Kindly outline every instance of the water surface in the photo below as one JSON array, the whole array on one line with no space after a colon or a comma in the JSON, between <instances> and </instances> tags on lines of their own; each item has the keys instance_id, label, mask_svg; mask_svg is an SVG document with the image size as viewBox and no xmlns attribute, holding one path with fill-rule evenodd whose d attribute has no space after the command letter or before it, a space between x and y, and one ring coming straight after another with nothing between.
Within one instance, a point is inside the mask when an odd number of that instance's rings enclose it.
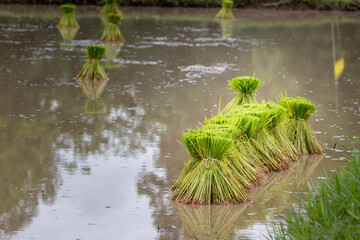
<instances>
[{"instance_id":1,"label":"water surface","mask_svg":"<svg viewBox=\"0 0 360 240\"><path fill-rule=\"evenodd\" d=\"M78 7L77 12L80 29L74 32L60 32L55 26L62 14L57 7L33 6L0 6L0 183L0 239L260 239L267 235L267 221L279 219L286 204L296 204L309 181L322 180L326 174L339 170L346 154L335 142L347 144L357 140L359 135L360 17L357 13L331 13L240 10L233 11L237 19L232 22L219 22L213 19L217 9L123 8L125 18L120 28L126 41L123 46L107 46L111 50L102 61L110 78L100 99L90 101L74 79L87 59L85 51L87 44L99 44L104 26L98 15L99 8ZM317 112L309 121L326 150L326 156L303 157L288 170L277 174L269 174L264 184L253 191L250 203L232 206L189 206L172 202L170 188L188 155L177 141L181 139L181 131L191 127L197 127L202 120L218 113L220 98L224 106L234 95L227 88L228 81L237 76L255 74L265 84L257 93L257 100L275 100L282 94L309 98L318 105ZM344 59L344 70L337 79L334 74L334 64Z\"/></svg>"}]
</instances>

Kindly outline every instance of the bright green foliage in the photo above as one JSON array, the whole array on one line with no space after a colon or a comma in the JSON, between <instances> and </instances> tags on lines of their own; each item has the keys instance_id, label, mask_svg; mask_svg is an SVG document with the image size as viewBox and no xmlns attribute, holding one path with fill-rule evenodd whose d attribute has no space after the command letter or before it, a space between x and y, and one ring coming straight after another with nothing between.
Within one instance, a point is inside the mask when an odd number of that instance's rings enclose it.
<instances>
[{"instance_id":1,"label":"bright green foliage","mask_svg":"<svg viewBox=\"0 0 360 240\"><path fill-rule=\"evenodd\" d=\"M109 14L110 13L119 15L123 15L122 14L118 8L115 0L104 0L105 4L102 9L100 13L100 14L105 15Z\"/></svg>"},{"instance_id":2,"label":"bright green foliage","mask_svg":"<svg viewBox=\"0 0 360 240\"><path fill-rule=\"evenodd\" d=\"M109 13L111 14L107 14L107 21L110 23L117 24L121 23L119 22L124 18L120 15L116 14Z\"/></svg>"},{"instance_id":3,"label":"bright green foliage","mask_svg":"<svg viewBox=\"0 0 360 240\"><path fill-rule=\"evenodd\" d=\"M125 41L122 35L118 26L116 25L121 21L122 17L119 15L113 14L109 14L107 15L108 23L105 27L104 33L103 34L101 38L102 41L121 42L123 42Z\"/></svg>"},{"instance_id":4,"label":"bright green foliage","mask_svg":"<svg viewBox=\"0 0 360 240\"><path fill-rule=\"evenodd\" d=\"M233 6L233 2L229 0L223 0L222 4L222 8L221 9L216 16L216 18L225 19L233 19L234 17L234 16L231 9Z\"/></svg>"},{"instance_id":5,"label":"bright green foliage","mask_svg":"<svg viewBox=\"0 0 360 240\"><path fill-rule=\"evenodd\" d=\"M87 54L89 58L88 62L84 65L80 72L76 77L76 79L79 83L79 81L83 82L89 80L108 80L107 74L106 73L100 61L100 59L104 56L105 52L105 47L88 45L87 48Z\"/></svg>"},{"instance_id":6,"label":"bright green foliage","mask_svg":"<svg viewBox=\"0 0 360 240\"><path fill-rule=\"evenodd\" d=\"M228 85L229 85L229 89L238 92L237 96L234 97L230 103L229 102L225 108L224 107L223 113L227 113L233 108L239 105L246 104L252 104L256 103L256 101L254 95L253 95L256 90L261 86L261 84L260 80L254 77L238 77L231 80Z\"/></svg>"},{"instance_id":7,"label":"bright green foliage","mask_svg":"<svg viewBox=\"0 0 360 240\"><path fill-rule=\"evenodd\" d=\"M279 240L286 239L360 239L360 163L358 154L354 154L349 160L350 164L345 166L342 170L328 180L319 183L319 187L315 188L309 189L306 196L301 202L298 210L291 207L287 209L286 214L285 222L274 226L274 233L270 233L270 238Z\"/></svg>"},{"instance_id":8,"label":"bright green foliage","mask_svg":"<svg viewBox=\"0 0 360 240\"><path fill-rule=\"evenodd\" d=\"M63 4L65 5L61 5L61 9L65 12L64 13L57 26L59 27L74 28L78 28L79 26L79 25L74 15L75 7L75 5Z\"/></svg>"},{"instance_id":9,"label":"bright green foliage","mask_svg":"<svg viewBox=\"0 0 360 240\"><path fill-rule=\"evenodd\" d=\"M91 59L100 60L104 55L106 51L106 48L101 46L88 45L87 48L87 54L90 60Z\"/></svg>"},{"instance_id":10,"label":"bright green foliage","mask_svg":"<svg viewBox=\"0 0 360 240\"><path fill-rule=\"evenodd\" d=\"M316 137L314 132L307 122L307 121L312 114L316 108L311 102L306 99L300 97L294 98L285 97L280 100L279 104L286 108L289 120L287 121L288 136L290 140L302 154L323 154L324 152L322 147L318 141Z\"/></svg>"},{"instance_id":11,"label":"bright green foliage","mask_svg":"<svg viewBox=\"0 0 360 240\"><path fill-rule=\"evenodd\" d=\"M314 104L311 103L311 101L304 98L298 97L294 98L286 97L281 99L279 103L288 110L288 117L292 119L300 120L304 120L307 121L312 114L316 108Z\"/></svg>"}]
</instances>

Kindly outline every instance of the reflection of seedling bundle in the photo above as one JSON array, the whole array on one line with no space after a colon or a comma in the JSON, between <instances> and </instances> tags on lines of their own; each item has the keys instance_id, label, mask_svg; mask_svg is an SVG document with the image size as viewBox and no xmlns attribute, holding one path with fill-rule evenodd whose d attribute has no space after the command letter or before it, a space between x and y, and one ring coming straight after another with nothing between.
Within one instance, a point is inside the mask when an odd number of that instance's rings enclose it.
<instances>
[{"instance_id":1,"label":"reflection of seedling bundle","mask_svg":"<svg viewBox=\"0 0 360 240\"><path fill-rule=\"evenodd\" d=\"M104 33L103 34L101 38L102 41L111 41L124 42L124 39L117 24L119 24L122 19L123 18L119 15L113 14L107 14L107 17L108 23L105 27Z\"/></svg>"},{"instance_id":2,"label":"reflection of seedling bundle","mask_svg":"<svg viewBox=\"0 0 360 240\"><path fill-rule=\"evenodd\" d=\"M122 15L121 10L120 12L117 6L116 1L117 0L104 0L105 4L102 9L100 13L103 15L105 15L110 14L108 13Z\"/></svg>"},{"instance_id":3,"label":"reflection of seedling bundle","mask_svg":"<svg viewBox=\"0 0 360 240\"><path fill-rule=\"evenodd\" d=\"M225 19L233 19L234 17L234 16L231 9L233 6L233 2L229 0L223 0L222 3L222 7L221 9L216 16L216 18Z\"/></svg>"},{"instance_id":4,"label":"reflection of seedling bundle","mask_svg":"<svg viewBox=\"0 0 360 240\"><path fill-rule=\"evenodd\" d=\"M261 85L261 84L260 80L254 77L236 77L229 82L229 89L233 90L237 92L238 92L237 96L233 98L231 102L224 108L223 112L226 113L230 111L233 107L244 104L252 104L257 103L253 94Z\"/></svg>"},{"instance_id":5,"label":"reflection of seedling bundle","mask_svg":"<svg viewBox=\"0 0 360 240\"><path fill-rule=\"evenodd\" d=\"M323 154L324 152L322 147L318 141L316 137L314 132L307 122L307 121L317 107L308 100L300 97L294 98L285 97L280 100L280 104L287 109L288 116L289 120L288 119L287 127L289 131L289 138L302 154Z\"/></svg>"},{"instance_id":6,"label":"reflection of seedling bundle","mask_svg":"<svg viewBox=\"0 0 360 240\"><path fill-rule=\"evenodd\" d=\"M100 61L100 59L104 56L105 52L105 47L88 45L87 48L87 54L89 58L88 62L84 65L80 72L76 77L77 82L78 81L93 80L108 80L108 76L107 76L103 67Z\"/></svg>"},{"instance_id":7,"label":"reflection of seedling bundle","mask_svg":"<svg viewBox=\"0 0 360 240\"><path fill-rule=\"evenodd\" d=\"M106 106L102 100L100 99L95 99L91 100L89 98L86 102L85 107L85 112L88 114L98 114L105 113L106 111Z\"/></svg>"},{"instance_id":8,"label":"reflection of seedling bundle","mask_svg":"<svg viewBox=\"0 0 360 240\"><path fill-rule=\"evenodd\" d=\"M212 206L209 205L205 206L191 206L187 205L173 204L180 215L181 220L183 224L184 232L186 236L186 239L200 239L204 240L223 239L232 239L231 237L234 233L234 228L239 221L245 208L247 207L247 205L231 206L220 206L216 205Z\"/></svg>"},{"instance_id":9,"label":"reflection of seedling bundle","mask_svg":"<svg viewBox=\"0 0 360 240\"><path fill-rule=\"evenodd\" d=\"M65 4L63 5L61 5L61 9L62 9L64 13L57 26L59 27L74 28L78 28L79 26L79 25L74 15L75 7L75 5Z\"/></svg>"},{"instance_id":10,"label":"reflection of seedling bundle","mask_svg":"<svg viewBox=\"0 0 360 240\"><path fill-rule=\"evenodd\" d=\"M221 26L222 32L222 37L230 37L232 36L231 25L233 21L233 19L219 19L219 22Z\"/></svg>"},{"instance_id":11,"label":"reflection of seedling bundle","mask_svg":"<svg viewBox=\"0 0 360 240\"><path fill-rule=\"evenodd\" d=\"M116 68L121 68L123 64L119 61L114 61L114 60L118 55L121 50L122 46L122 43L118 42L105 42L106 46L106 50L105 57L106 57L108 61L105 62L105 68L111 69Z\"/></svg>"},{"instance_id":12,"label":"reflection of seedling bundle","mask_svg":"<svg viewBox=\"0 0 360 240\"><path fill-rule=\"evenodd\" d=\"M75 37L79 29L80 28L71 28L57 27L62 38L64 42L71 42Z\"/></svg>"},{"instance_id":13,"label":"reflection of seedling bundle","mask_svg":"<svg viewBox=\"0 0 360 240\"><path fill-rule=\"evenodd\" d=\"M210 119L206 119L201 129L189 130L183 134L183 141L191 157L184 165L173 186L173 199L185 203L203 204L220 203L234 203L246 201L248 190L260 182L263 178L263 173L270 171L280 171L289 167L290 161L295 159L304 153L317 153L316 148L315 136L306 122L312 111L309 112L302 99L300 107L283 107L272 102L259 104L255 104L255 100L252 94L260 86L260 82L257 78L240 77L234 79L229 85L240 93L226 107L226 111L222 111L216 116ZM307 112L302 114L296 113L296 118L287 108ZM290 98L284 98L281 105L287 105L292 106ZM309 150L305 152L302 145L306 146ZM289 120L285 119L288 111ZM304 119L298 122L299 118ZM253 104L245 104L249 102Z\"/></svg>"},{"instance_id":14,"label":"reflection of seedling bundle","mask_svg":"<svg viewBox=\"0 0 360 240\"><path fill-rule=\"evenodd\" d=\"M84 79L77 79L78 84L79 84L83 91L86 96L90 99L95 99L100 98L101 95L108 81L107 79L92 79L86 78Z\"/></svg>"}]
</instances>

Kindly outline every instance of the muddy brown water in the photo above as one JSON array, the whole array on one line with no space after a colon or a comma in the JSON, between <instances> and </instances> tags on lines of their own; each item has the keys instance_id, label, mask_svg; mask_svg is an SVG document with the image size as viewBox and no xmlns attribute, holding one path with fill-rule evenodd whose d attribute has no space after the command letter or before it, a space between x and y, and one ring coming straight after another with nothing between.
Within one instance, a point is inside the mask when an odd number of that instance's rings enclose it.
<instances>
[{"instance_id":1,"label":"muddy brown water","mask_svg":"<svg viewBox=\"0 0 360 240\"><path fill-rule=\"evenodd\" d=\"M102 61L110 78L100 98L89 101L74 78L87 59L85 49L87 44L98 44L104 27L98 15L99 8L78 8L77 13L80 29L76 32L60 32L55 26L61 14L57 7L37 6L0 6L0 239L260 239L268 236L268 222L280 220L285 205L295 205L308 183L325 179L327 175L339 170L347 153L338 146L356 141L359 135L360 17L359 13L334 13L239 10L233 11L237 19L232 22L219 22L212 19L218 9L123 8L125 18L120 27L126 41L123 46L107 47L112 50ZM253 191L250 203L231 206L189 206L172 202L170 188L188 155L177 141L186 128L199 126L200 121L217 113L220 99L223 105L234 96L227 88L228 81L239 75L255 74L265 84L257 93L257 100L274 100L282 94L309 98L318 105L317 112L309 121L326 151L326 155L303 157L288 170L267 176L266 181ZM334 65L340 74L335 78ZM341 61L345 66L341 72Z\"/></svg>"}]
</instances>

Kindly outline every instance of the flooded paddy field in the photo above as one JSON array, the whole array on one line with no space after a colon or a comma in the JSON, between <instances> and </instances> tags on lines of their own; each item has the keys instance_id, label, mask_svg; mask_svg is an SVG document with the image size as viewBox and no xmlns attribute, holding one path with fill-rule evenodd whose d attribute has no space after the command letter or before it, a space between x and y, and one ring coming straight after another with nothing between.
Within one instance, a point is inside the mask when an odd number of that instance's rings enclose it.
<instances>
[{"instance_id":1,"label":"flooded paddy field","mask_svg":"<svg viewBox=\"0 0 360 240\"><path fill-rule=\"evenodd\" d=\"M334 13L234 10L235 20L231 22L221 22L214 19L217 9L123 8L124 17L120 28L126 42L120 46L107 46L109 51L102 62L110 79L99 99L89 100L74 78L87 60L86 45L103 43L99 40L105 27L98 15L100 8L78 7L76 14L80 27L77 32L60 32L56 26L62 12L57 6L12 6L0 5L0 169L0 239L263 239L268 233L268 222L281 218L285 204L297 204L309 181L321 181L345 163L346 152L339 144L350 145L359 138L360 64L360 15L356 13ZM304 156L286 171L269 174L262 185L253 190L250 203L236 205L195 206L179 204L172 201L170 187L188 156L185 149L178 143L185 129L198 126L203 119L218 114L220 99L223 106L235 96L227 88L228 81L235 77L255 74L264 84L257 93L257 100L275 101L282 94L310 98L317 106L316 114L310 118L309 122L326 151L325 156ZM344 62L343 72L333 72L339 62Z\"/></svg>"}]
</instances>

